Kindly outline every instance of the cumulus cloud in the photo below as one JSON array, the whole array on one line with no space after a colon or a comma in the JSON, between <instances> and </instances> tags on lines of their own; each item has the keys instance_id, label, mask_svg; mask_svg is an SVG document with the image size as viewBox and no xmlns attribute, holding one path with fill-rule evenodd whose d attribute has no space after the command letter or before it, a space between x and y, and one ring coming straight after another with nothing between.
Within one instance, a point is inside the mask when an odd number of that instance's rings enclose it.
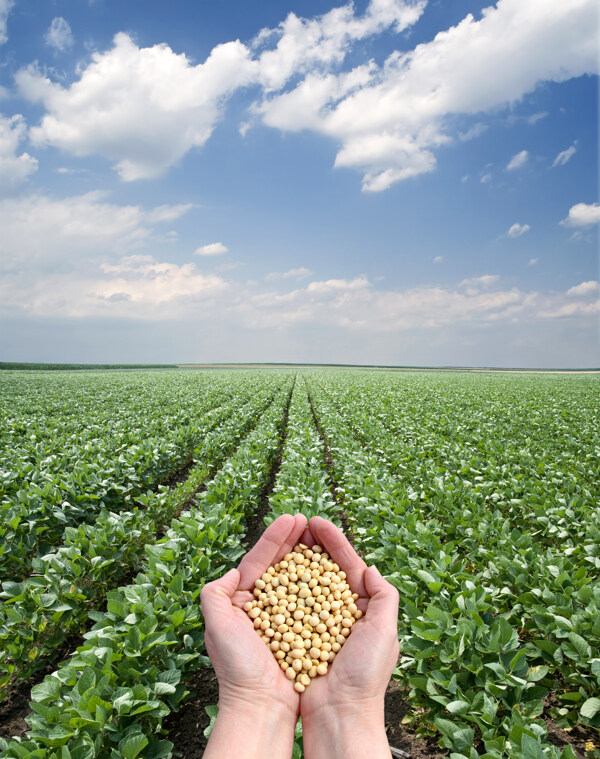
<instances>
[{"instance_id":1,"label":"cumulus cloud","mask_svg":"<svg viewBox=\"0 0 600 759\"><path fill-rule=\"evenodd\" d=\"M441 263L445 260L443 256L439 255L433 258L433 263Z\"/></svg>"},{"instance_id":2,"label":"cumulus cloud","mask_svg":"<svg viewBox=\"0 0 600 759\"><path fill-rule=\"evenodd\" d=\"M597 71L595 0L574 0L550 5L539 0L498 0L497 5L484 9L480 19L468 14L460 23L405 52L395 51L380 65L372 61L341 70L356 42L389 29L398 34L416 22L424 12L425 0L372 0L360 16L350 3L308 20L290 13L277 28L264 30L247 46L237 41L217 45L203 63L195 65L163 44L140 49L127 34L117 34L112 50L96 53L73 84L63 87L34 66L18 72L17 81L22 95L45 106L47 113L30 134L35 145L52 145L77 156L99 154L112 162L124 181L158 177L190 150L205 145L221 116L227 99L241 87L254 86L262 92L242 130L258 119L274 128L289 131L309 129L332 138L339 146L334 166L362 171L364 191L382 191L396 182L435 170L437 150L459 139L472 139L484 129L483 114L513 105L544 81L559 81ZM454 134L452 125L459 114L463 131ZM478 118L465 132L465 119Z\"/></svg>"},{"instance_id":3,"label":"cumulus cloud","mask_svg":"<svg viewBox=\"0 0 600 759\"><path fill-rule=\"evenodd\" d=\"M8 16L11 10L14 5L14 0L0 0L0 44L4 44L8 40L7 33L7 22Z\"/></svg>"},{"instance_id":4,"label":"cumulus cloud","mask_svg":"<svg viewBox=\"0 0 600 759\"><path fill-rule=\"evenodd\" d=\"M285 272L271 272L265 277L266 281L274 281L292 279L301 280L306 278L312 274L311 270L305 267L299 267L297 268L293 268Z\"/></svg>"},{"instance_id":5,"label":"cumulus cloud","mask_svg":"<svg viewBox=\"0 0 600 759\"><path fill-rule=\"evenodd\" d=\"M18 154L19 144L25 138L27 129L23 117L18 115L8 118L0 114L0 195L9 193L25 182L27 178L37 171L38 165L37 159L25 152Z\"/></svg>"},{"instance_id":6,"label":"cumulus cloud","mask_svg":"<svg viewBox=\"0 0 600 759\"><path fill-rule=\"evenodd\" d=\"M199 247L195 250L195 254L201 256L209 256L222 255L228 252L228 248L220 242L216 242Z\"/></svg>"},{"instance_id":7,"label":"cumulus cloud","mask_svg":"<svg viewBox=\"0 0 600 759\"><path fill-rule=\"evenodd\" d=\"M46 44L51 47L60 52L65 51L73 45L74 41L70 25L63 17L55 17L52 21L50 26L45 36Z\"/></svg>"},{"instance_id":8,"label":"cumulus cloud","mask_svg":"<svg viewBox=\"0 0 600 759\"><path fill-rule=\"evenodd\" d=\"M562 225L570 227L583 227L592 225L600 222L600 204L596 203L591 204L579 203L571 207L569 211L568 217L560 222Z\"/></svg>"},{"instance_id":9,"label":"cumulus cloud","mask_svg":"<svg viewBox=\"0 0 600 759\"><path fill-rule=\"evenodd\" d=\"M529 154L527 150L523 150L513 156L510 160L506 167L506 171L512 171L521 167L528 161Z\"/></svg>"},{"instance_id":10,"label":"cumulus cloud","mask_svg":"<svg viewBox=\"0 0 600 759\"><path fill-rule=\"evenodd\" d=\"M6 271L24 271L39 265L46 269L63 266L76 266L83 259L126 251L138 247L152 236L153 225L165 221L171 221L185 214L191 206L183 205L148 210L136 205L120 205L109 202L105 194L98 192L91 192L83 195L60 199L37 195L0 200L0 227L3 233L0 239L0 258Z\"/></svg>"},{"instance_id":11,"label":"cumulus cloud","mask_svg":"<svg viewBox=\"0 0 600 759\"><path fill-rule=\"evenodd\" d=\"M600 287L598 281L590 280L591 281L586 281L576 286L570 288L567 292L567 296L576 297L585 297L593 295L599 291Z\"/></svg>"},{"instance_id":12,"label":"cumulus cloud","mask_svg":"<svg viewBox=\"0 0 600 759\"><path fill-rule=\"evenodd\" d=\"M342 143L335 164L364 172L363 189L373 191L384 190L395 182L433 170L436 165L435 151L452 140L447 123L454 114L476 115L514 104L544 81L559 81L597 71L596 40L596 10L594 0L576 0L568 5L543 3L539 0L500 0L495 7L485 8L479 21L471 13L458 24L406 53L394 52L382 66L360 67L360 81L351 85L347 73L312 72L291 91L267 97L257 107L266 124L285 130L309 128L329 136Z\"/></svg>"},{"instance_id":13,"label":"cumulus cloud","mask_svg":"<svg viewBox=\"0 0 600 759\"><path fill-rule=\"evenodd\" d=\"M528 265L530 266L534 266L539 262L539 258L533 258L529 260Z\"/></svg>"},{"instance_id":14,"label":"cumulus cloud","mask_svg":"<svg viewBox=\"0 0 600 759\"><path fill-rule=\"evenodd\" d=\"M176 54L165 44L140 49L127 34L118 33L110 50L93 54L91 63L82 71L80 78L67 88L52 81L35 65L18 71L16 80L22 95L32 101L42 102L47 111L40 124L30 130L31 141L38 146L51 145L77 156L100 155L113 162L121 178L126 181L158 177L183 157L190 149L204 145L220 117L223 103L231 93L252 80L253 70L248 49L238 41L215 46L204 63L194 66L184 54Z\"/></svg>"},{"instance_id":15,"label":"cumulus cloud","mask_svg":"<svg viewBox=\"0 0 600 759\"><path fill-rule=\"evenodd\" d=\"M511 238L516 238L521 236L530 230L530 225L524 224L515 223L508 229L507 236Z\"/></svg>"},{"instance_id":16,"label":"cumulus cloud","mask_svg":"<svg viewBox=\"0 0 600 759\"><path fill-rule=\"evenodd\" d=\"M578 141L575 141L575 143L565 150L560 152L556 157L553 162L551 168L564 165L570 160L577 150L576 146Z\"/></svg>"},{"instance_id":17,"label":"cumulus cloud","mask_svg":"<svg viewBox=\"0 0 600 759\"><path fill-rule=\"evenodd\" d=\"M21 277L8 275L0 283L0 298L6 310L39 317L59 317L63 318L104 317L151 321L170 321L181 319L207 318L239 329L240 323L248 330L274 329L281 332L302 325L320 326L324 324L345 330L350 335L360 333L373 336L417 329L434 330L448 325L471 324L478 329L485 325L542 319L588 318L600 312L600 300L573 296L573 292L548 294L516 288L503 288L495 275L470 278L455 285L379 290L366 276L312 281L289 292L273 289L261 290L256 283L240 283L215 274L205 274L193 263L178 264L159 261L155 256L136 254L125 256L111 263L104 262L86 270Z\"/></svg>"}]
</instances>

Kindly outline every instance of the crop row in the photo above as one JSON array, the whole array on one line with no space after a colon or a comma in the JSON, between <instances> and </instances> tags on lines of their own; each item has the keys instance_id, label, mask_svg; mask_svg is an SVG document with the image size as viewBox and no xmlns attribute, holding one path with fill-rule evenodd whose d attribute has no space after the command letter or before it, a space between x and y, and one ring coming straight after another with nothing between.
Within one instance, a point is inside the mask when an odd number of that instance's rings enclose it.
<instances>
[{"instance_id":1,"label":"crop row","mask_svg":"<svg viewBox=\"0 0 600 759\"><path fill-rule=\"evenodd\" d=\"M156 539L156 532L166 525L174 515L235 448L241 439L254 425L273 397L273 388L267 387L256 393L252 401L237 408L235 415L219 424L222 415L206 416L202 442L195 450L196 463L185 481L172 490L164 489L138 498L142 507L134 510L113 512L103 509L94 524L66 528L65 545L33 562L35 574L20 583L5 581L0 596L4 601L0 609L0 647L6 653L0 662L0 691L18 679L26 678L42 665L46 665L59 651L67 636L73 636L84 629L89 613L104 597L107 590L133 573L138 565L146 544Z\"/></svg>"},{"instance_id":2,"label":"crop row","mask_svg":"<svg viewBox=\"0 0 600 759\"><path fill-rule=\"evenodd\" d=\"M220 575L238 561L243 552L240 542L244 532L245 518L255 512L279 446L289 393L280 393L256 427L198 497L196 505L173 522L164 539L146 547L144 567L133 584L108 593L106 612L91 612L95 625L85 636L87 642L54 673L32 689L33 713L28 719L31 729L28 740L0 741L3 756L43 759L106 759L171 756L172 744L160 735L162 720L187 694L180 678L191 668L205 662L202 618L199 606L199 593L204 583Z\"/></svg>"},{"instance_id":3,"label":"crop row","mask_svg":"<svg viewBox=\"0 0 600 759\"><path fill-rule=\"evenodd\" d=\"M6 373L2 387L2 421L0 439L0 580L27 577L32 559L48 552L62 538L65 528L94 522L103 507L113 511L132 507L139 496L156 487L190 458L209 421L216 421L217 410L223 420L245 398L250 400L252 389L244 385L240 393L230 382L217 381L211 386L201 382L184 385L163 375L134 375L126 378L110 375L92 382L87 375L46 375L40 387L39 374L20 376L16 384L10 381L15 375Z\"/></svg>"},{"instance_id":4,"label":"crop row","mask_svg":"<svg viewBox=\"0 0 600 759\"><path fill-rule=\"evenodd\" d=\"M329 477L325 466L323 445L315 426L305 384L297 381L293 394L289 412L287 437L280 467L269 503L270 510L265 519L266 526L282 514L304 513L308 518L314 515L323 516L339 524L338 509L329 487Z\"/></svg>"},{"instance_id":5,"label":"crop row","mask_svg":"<svg viewBox=\"0 0 600 759\"><path fill-rule=\"evenodd\" d=\"M569 725L577 720L598 724L596 695L600 684L597 634L600 593L586 554L563 545L563 553L540 550L536 540L540 530L527 530L529 512L517 498L502 511L488 499L471 497L477 490L464 485L464 453L455 442L458 460L448 460L442 474L423 467L423 449L415 446L408 456L396 433L385 429L402 415L401 404L388 402L387 411L377 413L378 405L374 398L370 418L365 418L363 393L356 395L331 383L327 393L313 383L311 392L321 424L332 451L335 475L344 493L344 508L352 519L358 545L383 568L402 594L399 630L403 656L398 674L414 706L427 710L420 732L436 731L457 756L479 757L473 745L475 738L485 747L486 757L527 755L529 740L542 741L544 756L556 756L556 750L543 742L547 727L540 718L548 691L562 690L563 707L554 715ZM439 455L434 434L435 420L429 419L431 451ZM493 475L483 460L479 464L487 480ZM455 423L461 418L454 407Z\"/></svg>"}]
</instances>

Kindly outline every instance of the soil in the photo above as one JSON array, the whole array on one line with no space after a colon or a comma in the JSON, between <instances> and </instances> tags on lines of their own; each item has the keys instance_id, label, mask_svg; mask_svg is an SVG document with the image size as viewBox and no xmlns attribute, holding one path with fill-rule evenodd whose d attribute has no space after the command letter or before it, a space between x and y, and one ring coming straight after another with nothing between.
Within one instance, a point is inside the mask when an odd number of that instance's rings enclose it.
<instances>
[{"instance_id":1,"label":"soil","mask_svg":"<svg viewBox=\"0 0 600 759\"><path fill-rule=\"evenodd\" d=\"M564 704L553 694L549 694L544 700L544 713L542 715L546 722L548 730L548 741L562 750L565 746L570 745L578 759L585 759L586 756L585 747L588 742L598 745L599 741L598 732L592 728L584 725L576 725L572 728L566 730L558 727L550 715L550 710L554 708L560 708Z\"/></svg>"},{"instance_id":2,"label":"soil","mask_svg":"<svg viewBox=\"0 0 600 759\"><path fill-rule=\"evenodd\" d=\"M253 516L249 518L247 528L244 544L246 551L250 550L258 541L265 529L264 518L270 509L269 499L272 493L277 475L280 469L285 445L288 434L288 423L291 400L296 380L294 380L287 403L282 426L283 433L278 453L271 468L266 484L261 495L259 508Z\"/></svg>"},{"instance_id":3,"label":"soil","mask_svg":"<svg viewBox=\"0 0 600 759\"><path fill-rule=\"evenodd\" d=\"M32 712L29 706L31 690L34 686L42 682L45 677L56 670L55 659L63 660L73 651L85 642L83 635L71 635L60 647L55 657L28 679L14 684L4 695L0 692L0 737L7 739L14 737L25 737L29 728L24 718Z\"/></svg>"},{"instance_id":4,"label":"soil","mask_svg":"<svg viewBox=\"0 0 600 759\"><path fill-rule=\"evenodd\" d=\"M325 465L328 475L329 483L329 487L335 502L338 507L338 513L344 532L350 543L354 543L354 536L350 526L349 520L347 515L343 508L343 498L339 492L338 484L333 473L333 460L327 440L323 432L314 408L310 393L308 393L308 398L315 427L323 444Z\"/></svg>"},{"instance_id":5,"label":"soil","mask_svg":"<svg viewBox=\"0 0 600 759\"><path fill-rule=\"evenodd\" d=\"M179 711L168 716L162 725L168 732L168 739L174 743L174 756L186 759L198 759L203 756L207 741L204 732L210 721L204 707L218 703L218 683L213 668L205 668L195 672L185 681L191 695ZM415 738L400 722L408 710L405 700L396 683L391 681L387 691L385 702L385 723L388 740L391 746L407 753L413 759L431 759L447 756L448 752L440 749L433 743Z\"/></svg>"},{"instance_id":6,"label":"soil","mask_svg":"<svg viewBox=\"0 0 600 759\"><path fill-rule=\"evenodd\" d=\"M213 668L203 668L193 673L185 681L187 688L191 694L178 712L171 713L163 722L163 726L168 732L167 738L174 743L174 757L183 757L183 759L194 759L203 755L208 739L204 736L204 732L210 721L204 707L218 703L218 683Z\"/></svg>"},{"instance_id":7,"label":"soil","mask_svg":"<svg viewBox=\"0 0 600 759\"><path fill-rule=\"evenodd\" d=\"M31 688L34 683L29 681L20 683L12 688L8 693L6 697L0 704L0 737L7 739L14 737L26 737L26 732L29 728L24 718L30 713L29 704Z\"/></svg>"}]
</instances>

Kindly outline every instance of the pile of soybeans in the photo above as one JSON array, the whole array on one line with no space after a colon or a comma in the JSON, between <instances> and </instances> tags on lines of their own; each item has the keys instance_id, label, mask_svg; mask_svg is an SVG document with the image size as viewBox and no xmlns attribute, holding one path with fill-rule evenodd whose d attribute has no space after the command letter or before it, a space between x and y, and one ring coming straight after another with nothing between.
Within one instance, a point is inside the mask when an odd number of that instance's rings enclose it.
<instances>
[{"instance_id":1,"label":"pile of soybeans","mask_svg":"<svg viewBox=\"0 0 600 759\"><path fill-rule=\"evenodd\" d=\"M299 543L280 562L269 568L255 583L254 600L245 604L244 608L253 622L254 627L271 650L288 679L294 682L294 689L301 694L316 676L325 674L350 633L352 625L363 615L355 603L359 595L352 592L346 580L346 575L321 547L316 545L311 548Z\"/></svg>"}]
</instances>

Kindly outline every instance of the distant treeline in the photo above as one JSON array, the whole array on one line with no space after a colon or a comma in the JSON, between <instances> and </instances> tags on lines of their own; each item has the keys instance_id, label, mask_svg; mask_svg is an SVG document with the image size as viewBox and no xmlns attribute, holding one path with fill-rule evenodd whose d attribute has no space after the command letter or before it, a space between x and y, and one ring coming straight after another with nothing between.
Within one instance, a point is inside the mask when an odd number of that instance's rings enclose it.
<instances>
[{"instance_id":1,"label":"distant treeline","mask_svg":"<svg viewBox=\"0 0 600 759\"><path fill-rule=\"evenodd\" d=\"M176 364L70 364L48 363L0 362L0 370L92 370L115 369L150 369L177 368Z\"/></svg>"}]
</instances>

